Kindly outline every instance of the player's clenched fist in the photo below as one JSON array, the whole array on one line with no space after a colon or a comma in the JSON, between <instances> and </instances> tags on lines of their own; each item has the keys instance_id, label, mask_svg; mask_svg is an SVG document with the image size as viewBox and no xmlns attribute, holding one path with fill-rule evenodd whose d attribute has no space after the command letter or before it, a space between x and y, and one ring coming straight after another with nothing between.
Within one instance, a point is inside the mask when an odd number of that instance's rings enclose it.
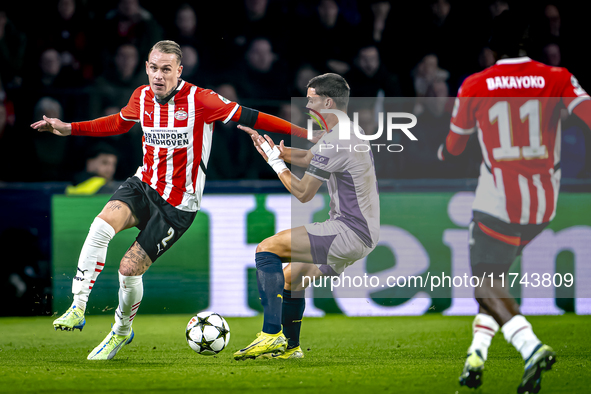
<instances>
[{"instance_id":1,"label":"player's clenched fist","mask_svg":"<svg viewBox=\"0 0 591 394\"><path fill-rule=\"evenodd\" d=\"M67 136L71 134L71 124L63 122L56 118L49 118L44 115L42 120L36 122L30 125L32 128L37 130L41 132L49 132L59 136Z\"/></svg>"}]
</instances>

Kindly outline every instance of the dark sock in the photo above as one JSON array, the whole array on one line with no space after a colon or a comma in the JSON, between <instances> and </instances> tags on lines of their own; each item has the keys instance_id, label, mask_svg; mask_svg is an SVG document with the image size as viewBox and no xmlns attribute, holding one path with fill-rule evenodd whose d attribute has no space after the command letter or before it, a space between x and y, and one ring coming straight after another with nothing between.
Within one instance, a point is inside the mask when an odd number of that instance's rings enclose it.
<instances>
[{"instance_id":1,"label":"dark sock","mask_svg":"<svg viewBox=\"0 0 591 394\"><path fill-rule=\"evenodd\" d=\"M292 291L283 289L283 302L282 315L283 333L288 339L288 348L293 348L299 346L300 330L305 307L305 300L304 295L305 291Z\"/></svg>"},{"instance_id":2,"label":"dark sock","mask_svg":"<svg viewBox=\"0 0 591 394\"><path fill-rule=\"evenodd\" d=\"M278 255L268 252L257 252L255 257L257 272L257 281L259 293L264 312L263 332L269 334L275 334L281 331L282 295L283 297L284 277L281 260Z\"/></svg>"}]
</instances>

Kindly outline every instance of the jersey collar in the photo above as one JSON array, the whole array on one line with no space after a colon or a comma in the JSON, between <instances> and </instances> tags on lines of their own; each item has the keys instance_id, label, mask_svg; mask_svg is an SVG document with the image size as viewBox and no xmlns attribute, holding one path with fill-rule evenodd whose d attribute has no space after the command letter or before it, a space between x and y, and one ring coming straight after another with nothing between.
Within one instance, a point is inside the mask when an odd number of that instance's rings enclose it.
<instances>
[{"instance_id":1,"label":"jersey collar","mask_svg":"<svg viewBox=\"0 0 591 394\"><path fill-rule=\"evenodd\" d=\"M525 63L531 61L531 58L527 57L528 56L524 56L522 57L510 58L506 58L498 60L495 65L512 64L518 64Z\"/></svg>"},{"instance_id":2,"label":"jersey collar","mask_svg":"<svg viewBox=\"0 0 591 394\"><path fill-rule=\"evenodd\" d=\"M181 79L180 78L176 89L172 91L170 95L169 95L163 99L159 99L155 97L156 101L161 105L164 105L168 103L183 87L185 83L185 81Z\"/></svg>"}]
</instances>

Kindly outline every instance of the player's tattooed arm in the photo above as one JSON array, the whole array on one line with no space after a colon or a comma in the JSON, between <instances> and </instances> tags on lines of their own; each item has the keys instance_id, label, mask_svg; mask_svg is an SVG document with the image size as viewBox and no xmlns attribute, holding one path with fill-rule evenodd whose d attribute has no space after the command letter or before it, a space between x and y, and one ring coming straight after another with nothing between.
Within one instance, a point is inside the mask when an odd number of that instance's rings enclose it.
<instances>
[{"instance_id":1,"label":"player's tattooed arm","mask_svg":"<svg viewBox=\"0 0 591 394\"><path fill-rule=\"evenodd\" d=\"M119 201L113 200L115 201L109 201L106 206L106 209L113 211L116 211L121 210L122 206L123 203Z\"/></svg>"},{"instance_id":2,"label":"player's tattooed arm","mask_svg":"<svg viewBox=\"0 0 591 394\"><path fill-rule=\"evenodd\" d=\"M126 253L121 261L119 270L122 275L129 276L138 276L144 274L148 269L152 263L151 259L140 245L135 241Z\"/></svg>"}]
</instances>

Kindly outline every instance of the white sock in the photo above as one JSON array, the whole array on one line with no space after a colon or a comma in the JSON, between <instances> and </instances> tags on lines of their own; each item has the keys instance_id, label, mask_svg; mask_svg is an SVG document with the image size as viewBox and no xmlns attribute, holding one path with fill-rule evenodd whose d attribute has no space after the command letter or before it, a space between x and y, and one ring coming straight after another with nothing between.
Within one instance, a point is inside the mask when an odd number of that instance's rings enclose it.
<instances>
[{"instance_id":1,"label":"white sock","mask_svg":"<svg viewBox=\"0 0 591 394\"><path fill-rule=\"evenodd\" d=\"M114 228L101 218L96 217L90 227L89 233L82 248L79 259L76 274L73 280L72 291L74 295L74 300L73 305L85 312L89 295L94 284L98 276L104 267L106 259L108 244L115 234Z\"/></svg>"},{"instance_id":2,"label":"white sock","mask_svg":"<svg viewBox=\"0 0 591 394\"><path fill-rule=\"evenodd\" d=\"M536 346L541 343L534 333L531 324L521 315L517 315L502 326L502 331L506 340L514 346L521 354L524 360L527 360L531 355Z\"/></svg>"},{"instance_id":3,"label":"white sock","mask_svg":"<svg viewBox=\"0 0 591 394\"><path fill-rule=\"evenodd\" d=\"M119 291L119 305L115 314L115 323L113 327L113 332L118 335L128 335L130 331L133 320L136 314L143 296L143 288L142 275L138 276L125 276L119 273L120 288Z\"/></svg>"},{"instance_id":4,"label":"white sock","mask_svg":"<svg viewBox=\"0 0 591 394\"><path fill-rule=\"evenodd\" d=\"M483 360L487 360L488 349L494 336L498 330L499 326L492 316L486 314L478 313L475 318L472 325L473 329L473 340L467 354L470 354L477 350L479 350L482 356Z\"/></svg>"}]
</instances>

